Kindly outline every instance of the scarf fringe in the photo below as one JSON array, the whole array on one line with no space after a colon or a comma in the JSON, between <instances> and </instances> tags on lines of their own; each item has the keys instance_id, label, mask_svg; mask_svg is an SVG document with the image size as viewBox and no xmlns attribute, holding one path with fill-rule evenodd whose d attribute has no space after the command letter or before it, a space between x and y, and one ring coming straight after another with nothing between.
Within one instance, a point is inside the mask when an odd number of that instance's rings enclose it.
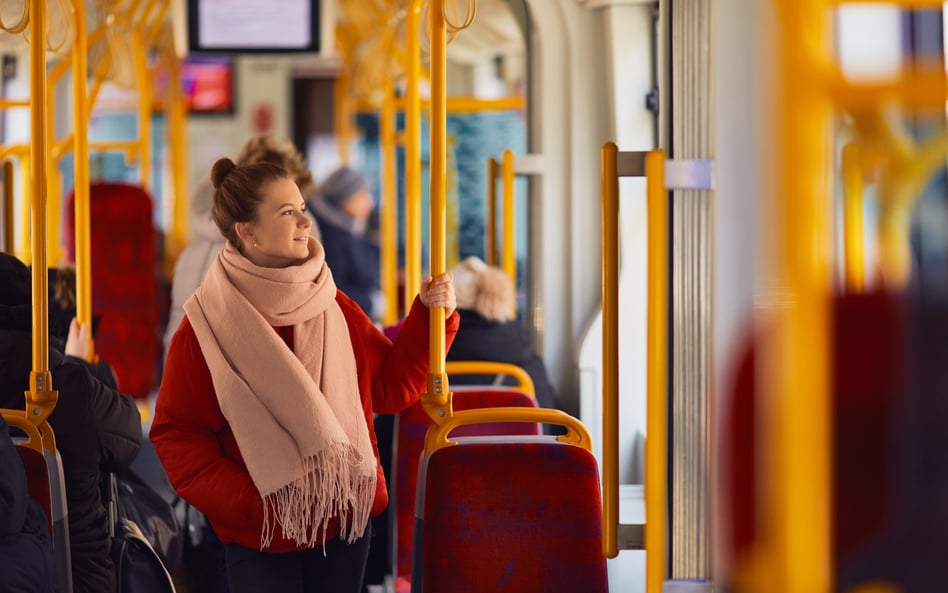
<instances>
[{"instance_id":1,"label":"scarf fringe","mask_svg":"<svg viewBox=\"0 0 948 593\"><path fill-rule=\"evenodd\" d=\"M311 548L325 540L327 526L331 519L338 518L340 523L340 536L351 543L363 536L369 521L376 488L376 476L374 463L368 471L365 462L353 446L345 443L336 443L303 460L303 477L263 497L264 511L261 550L271 545L278 525L282 529L284 536L299 545Z\"/></svg>"}]
</instances>

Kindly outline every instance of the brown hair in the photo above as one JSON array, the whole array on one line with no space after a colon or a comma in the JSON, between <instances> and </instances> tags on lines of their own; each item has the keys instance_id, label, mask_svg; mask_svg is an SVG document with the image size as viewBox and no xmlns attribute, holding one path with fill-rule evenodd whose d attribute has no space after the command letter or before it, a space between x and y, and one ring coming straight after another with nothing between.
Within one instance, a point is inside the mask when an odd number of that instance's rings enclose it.
<instances>
[{"instance_id":1,"label":"brown hair","mask_svg":"<svg viewBox=\"0 0 948 593\"><path fill-rule=\"evenodd\" d=\"M285 169L303 193L311 186L316 186L311 172L303 157L292 142L288 140L278 141L270 134L254 136L245 144L237 158L237 165L241 166L265 162L275 164Z\"/></svg>"},{"instance_id":2,"label":"brown hair","mask_svg":"<svg viewBox=\"0 0 948 593\"><path fill-rule=\"evenodd\" d=\"M243 222L254 222L257 218L257 210L263 199L260 188L267 183L279 179L292 179L286 170L276 164L264 162L240 166L236 165L230 158L222 157L215 162L211 171L211 181L215 189L214 202L211 213L214 221L224 237L237 248L242 248L234 223Z\"/></svg>"}]
</instances>

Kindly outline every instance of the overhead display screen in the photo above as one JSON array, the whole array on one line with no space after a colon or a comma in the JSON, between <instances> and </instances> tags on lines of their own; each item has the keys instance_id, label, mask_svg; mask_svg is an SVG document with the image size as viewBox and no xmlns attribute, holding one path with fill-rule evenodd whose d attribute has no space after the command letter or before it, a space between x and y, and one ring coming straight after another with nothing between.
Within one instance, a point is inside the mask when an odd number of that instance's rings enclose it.
<instances>
[{"instance_id":1,"label":"overhead display screen","mask_svg":"<svg viewBox=\"0 0 948 593\"><path fill-rule=\"evenodd\" d=\"M190 52L239 53L294 53L319 51L319 0L286 0L272 1L250 0L188 0L188 35Z\"/></svg>"}]
</instances>

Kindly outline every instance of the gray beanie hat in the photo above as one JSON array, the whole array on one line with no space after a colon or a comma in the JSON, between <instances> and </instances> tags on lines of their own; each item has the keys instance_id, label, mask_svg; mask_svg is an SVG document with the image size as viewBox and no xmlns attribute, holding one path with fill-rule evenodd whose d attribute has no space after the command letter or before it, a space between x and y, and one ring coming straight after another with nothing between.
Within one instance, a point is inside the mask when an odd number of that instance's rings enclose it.
<instances>
[{"instance_id":1,"label":"gray beanie hat","mask_svg":"<svg viewBox=\"0 0 948 593\"><path fill-rule=\"evenodd\" d=\"M345 203L348 199L360 191L368 189L369 185L368 180L360 173L349 167L345 166L333 172L320 186L319 190L325 200L330 203L336 206L340 206Z\"/></svg>"}]
</instances>

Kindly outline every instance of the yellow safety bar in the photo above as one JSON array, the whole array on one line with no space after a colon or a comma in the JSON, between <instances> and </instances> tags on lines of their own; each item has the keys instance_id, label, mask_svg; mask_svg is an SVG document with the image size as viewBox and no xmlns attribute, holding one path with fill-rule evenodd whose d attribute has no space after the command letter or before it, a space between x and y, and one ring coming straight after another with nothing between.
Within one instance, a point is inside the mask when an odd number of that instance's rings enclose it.
<instances>
[{"instance_id":1,"label":"yellow safety bar","mask_svg":"<svg viewBox=\"0 0 948 593\"><path fill-rule=\"evenodd\" d=\"M501 167L502 189L503 243L502 266L516 288L517 285L515 230L515 209L514 186L514 156L512 150L506 148L502 155ZM516 314L516 304L513 304L513 313Z\"/></svg>"},{"instance_id":2,"label":"yellow safety bar","mask_svg":"<svg viewBox=\"0 0 948 593\"><path fill-rule=\"evenodd\" d=\"M429 6L430 28L430 58L431 80L430 123L430 273L433 278L445 272L446 166L446 34L443 2L431 2ZM437 425L452 415L451 400L444 359L446 343L445 332L446 311L442 306L429 309L429 371L426 394L422 397L423 407Z\"/></svg>"},{"instance_id":3,"label":"yellow safety bar","mask_svg":"<svg viewBox=\"0 0 948 593\"><path fill-rule=\"evenodd\" d=\"M9 426L14 427L22 431L26 434L28 440L24 443L18 443L18 446L26 446L42 454L44 447L52 451L56 450L55 439L53 431L46 420L38 425L28 420L24 411L20 410L2 409L0 413L7 422Z\"/></svg>"},{"instance_id":4,"label":"yellow safety bar","mask_svg":"<svg viewBox=\"0 0 948 593\"><path fill-rule=\"evenodd\" d=\"M841 169L844 210L844 253L846 286L849 291L862 291L865 286L865 271L863 219L863 177L860 161L860 150L858 144L850 143L843 147L841 158Z\"/></svg>"},{"instance_id":5,"label":"yellow safety bar","mask_svg":"<svg viewBox=\"0 0 948 593\"><path fill-rule=\"evenodd\" d=\"M776 5L780 28L777 44L777 156L776 179L769 186L775 193L775 218L781 224L767 226L776 236L774 258L768 268L775 270L780 305L767 311L770 332L762 344L759 390L761 406L757 473L763 485L760 508L756 509L761 545L750 558L748 590L782 593L827 593L832 590L830 389L829 362L831 275L830 172L831 114L829 96L815 79L824 68L833 36L825 0L777 0Z\"/></svg>"},{"instance_id":6,"label":"yellow safety bar","mask_svg":"<svg viewBox=\"0 0 948 593\"><path fill-rule=\"evenodd\" d=\"M647 181L648 235L647 360L647 436L645 446L645 493L646 515L645 545L646 553L646 593L661 593L666 570L666 541L667 519L666 515L667 463L667 363L668 241L668 194L665 187L664 176L665 155L661 150L653 150L645 156L645 170Z\"/></svg>"},{"instance_id":7,"label":"yellow safety bar","mask_svg":"<svg viewBox=\"0 0 948 593\"><path fill-rule=\"evenodd\" d=\"M13 174L14 168L11 160L4 160L3 166L3 252L8 253L14 253L14 185Z\"/></svg>"},{"instance_id":8,"label":"yellow safety bar","mask_svg":"<svg viewBox=\"0 0 948 593\"><path fill-rule=\"evenodd\" d=\"M174 224L168 235L169 239L164 260L166 272L170 275L173 270L174 261L187 244L190 230L188 190L188 146L186 126L187 122L187 108L180 84L172 84L169 89L168 114L168 140L171 159L171 171L173 187L172 219ZM181 62L171 46L163 53L168 69L171 82L181 80Z\"/></svg>"},{"instance_id":9,"label":"yellow safety bar","mask_svg":"<svg viewBox=\"0 0 948 593\"><path fill-rule=\"evenodd\" d=\"M397 252L397 208L396 183L396 152L395 141L396 115L394 107L394 91L391 78L386 76L383 91L383 99L380 122L381 166L381 194L380 198L381 230L380 284L385 303L382 319L383 325L393 325L398 319Z\"/></svg>"},{"instance_id":10,"label":"yellow safety bar","mask_svg":"<svg viewBox=\"0 0 948 593\"><path fill-rule=\"evenodd\" d=\"M29 389L26 393L26 418L37 427L46 420L54 409L58 399L58 392L54 389L48 363L48 329L47 230L46 225L47 199L47 149L50 137L47 120L46 36L45 27L31 27L30 58L31 167L32 189L32 230L31 234L32 254L32 366ZM31 23L45 23L45 0L30 0Z\"/></svg>"},{"instance_id":11,"label":"yellow safety bar","mask_svg":"<svg viewBox=\"0 0 948 593\"><path fill-rule=\"evenodd\" d=\"M518 383L515 387L535 399L535 388L532 378L524 369L515 364L491 361L446 361L446 371L449 376L470 374L485 375L505 375L514 378Z\"/></svg>"},{"instance_id":12,"label":"yellow safety bar","mask_svg":"<svg viewBox=\"0 0 948 593\"><path fill-rule=\"evenodd\" d=\"M498 407L458 411L440 423L430 427L426 435L424 454L428 455L442 448L456 444L447 437L451 431L460 426L474 424L504 422L531 422L560 425L567 428L567 434L557 436L555 440L583 447L592 453L592 439L587 429L580 421L560 410L540 408L510 407Z\"/></svg>"},{"instance_id":13,"label":"yellow safety bar","mask_svg":"<svg viewBox=\"0 0 948 593\"><path fill-rule=\"evenodd\" d=\"M72 54L73 76L73 94L74 128L72 137L74 141L74 225L76 277L76 317L79 324L87 325L91 329L92 318L91 251L90 189L87 105L87 47L85 6L81 0L73 0L73 49ZM94 343L91 330L88 334L89 344L90 362L95 360Z\"/></svg>"},{"instance_id":14,"label":"yellow safety bar","mask_svg":"<svg viewBox=\"0 0 948 593\"><path fill-rule=\"evenodd\" d=\"M406 53L406 75L404 132L405 138L405 239L404 305L406 312L415 298L422 279L421 228L421 105L419 93L419 86L421 78L421 62L419 36L419 29L421 9L421 0L408 0L405 19Z\"/></svg>"},{"instance_id":15,"label":"yellow safety bar","mask_svg":"<svg viewBox=\"0 0 948 593\"><path fill-rule=\"evenodd\" d=\"M487 162L487 201L486 210L485 241L485 260L488 265L497 266L497 254L496 193L496 184L499 172L498 161L493 157L488 157Z\"/></svg>"},{"instance_id":16,"label":"yellow safety bar","mask_svg":"<svg viewBox=\"0 0 948 593\"><path fill-rule=\"evenodd\" d=\"M619 317L619 177L646 175L648 212L647 349L647 416L644 547L646 551L646 593L660 593L666 573L667 429L668 219L668 195L665 180L666 159L661 149L645 153L621 153L622 166L620 171L620 154L615 143L607 141L602 148L601 184L603 343L603 552L609 558L617 557L619 549L619 476L618 465L619 405L618 321Z\"/></svg>"},{"instance_id":17,"label":"yellow safety bar","mask_svg":"<svg viewBox=\"0 0 948 593\"><path fill-rule=\"evenodd\" d=\"M507 111L525 108L525 99L519 96L513 97L507 97L496 99L480 99L473 97L463 97L454 96L446 98L446 112L451 113L480 113L488 111ZM396 109L402 109L407 100L406 96L406 100L396 99ZM426 106L429 101L422 101L422 107ZM410 30L406 26L406 31Z\"/></svg>"}]
</instances>

